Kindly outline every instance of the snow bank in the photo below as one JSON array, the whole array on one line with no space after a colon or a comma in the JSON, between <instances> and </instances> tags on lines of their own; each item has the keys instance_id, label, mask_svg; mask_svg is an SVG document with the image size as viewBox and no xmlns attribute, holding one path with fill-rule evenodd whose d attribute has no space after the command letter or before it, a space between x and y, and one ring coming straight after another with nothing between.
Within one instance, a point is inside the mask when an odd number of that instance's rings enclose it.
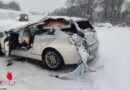
<instances>
[{"instance_id":1,"label":"snow bank","mask_svg":"<svg viewBox=\"0 0 130 90\"><path fill-rule=\"evenodd\" d=\"M0 9L0 20L3 19L1 20L9 19L13 19L18 20L18 18L21 13L25 13L29 15L32 15L30 13L22 11L18 11L8 10Z\"/></svg>"},{"instance_id":2,"label":"snow bank","mask_svg":"<svg viewBox=\"0 0 130 90\"><path fill-rule=\"evenodd\" d=\"M18 11L8 10L0 9L0 32L3 31L1 32L6 31L7 31L11 29L13 29L19 27L20 27L29 23L33 23L40 20L43 16L41 15L33 15L27 12L22 11ZM19 23L18 18L21 13L25 13L29 15L29 21L27 22L20 22Z\"/></svg>"},{"instance_id":3,"label":"snow bank","mask_svg":"<svg viewBox=\"0 0 130 90\"><path fill-rule=\"evenodd\" d=\"M0 20L0 32L7 31L11 29L17 28L25 25L29 23L27 22L20 22L10 19L6 20Z\"/></svg>"},{"instance_id":4,"label":"snow bank","mask_svg":"<svg viewBox=\"0 0 130 90\"><path fill-rule=\"evenodd\" d=\"M110 23L97 23L93 26L100 27L107 27L111 28L112 26L112 24Z\"/></svg>"},{"instance_id":5,"label":"snow bank","mask_svg":"<svg viewBox=\"0 0 130 90\"><path fill-rule=\"evenodd\" d=\"M130 60L130 41L129 43L130 37L130 28L118 28L120 27L109 28L109 31L108 28L102 27L104 28L95 28L97 29L100 43L99 53L99 57L96 61L91 64L94 66L96 66L98 64L103 64L105 66L104 69L101 70L96 73L89 73L88 76L89 79L93 85L93 89L91 90L130 90L130 71L130 64L129 66Z\"/></svg>"}]
</instances>

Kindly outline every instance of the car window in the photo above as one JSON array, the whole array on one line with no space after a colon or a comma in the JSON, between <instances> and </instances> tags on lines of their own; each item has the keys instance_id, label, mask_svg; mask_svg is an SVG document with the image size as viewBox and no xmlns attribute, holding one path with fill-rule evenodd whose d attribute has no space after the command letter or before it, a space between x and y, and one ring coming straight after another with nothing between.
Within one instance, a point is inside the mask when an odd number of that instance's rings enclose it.
<instances>
[{"instance_id":1,"label":"car window","mask_svg":"<svg viewBox=\"0 0 130 90\"><path fill-rule=\"evenodd\" d=\"M74 24L71 24L69 28L65 28L61 29L63 31L71 34L72 33L77 33L77 30Z\"/></svg>"},{"instance_id":2,"label":"car window","mask_svg":"<svg viewBox=\"0 0 130 90\"><path fill-rule=\"evenodd\" d=\"M31 26L33 27L30 27L30 32L32 36L36 31L40 30L35 26Z\"/></svg>"},{"instance_id":3,"label":"car window","mask_svg":"<svg viewBox=\"0 0 130 90\"><path fill-rule=\"evenodd\" d=\"M85 29L89 29L87 28L93 29L93 26L87 21L77 21L77 23L80 29L84 30Z\"/></svg>"},{"instance_id":4,"label":"car window","mask_svg":"<svg viewBox=\"0 0 130 90\"><path fill-rule=\"evenodd\" d=\"M20 31L24 31L24 27L20 28L19 28L15 30L18 34Z\"/></svg>"}]
</instances>

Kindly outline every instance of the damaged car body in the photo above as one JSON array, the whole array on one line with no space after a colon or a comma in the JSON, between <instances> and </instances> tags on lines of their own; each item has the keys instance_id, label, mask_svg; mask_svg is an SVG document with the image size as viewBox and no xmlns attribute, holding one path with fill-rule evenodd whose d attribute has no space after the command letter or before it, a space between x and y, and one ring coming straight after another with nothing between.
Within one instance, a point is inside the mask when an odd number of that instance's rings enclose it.
<instances>
[{"instance_id":1,"label":"damaged car body","mask_svg":"<svg viewBox=\"0 0 130 90\"><path fill-rule=\"evenodd\" d=\"M84 45L89 54L89 55L88 59L91 60L95 58L97 54L99 44L96 32L93 27L89 22L89 21L83 18L70 17L58 16L47 16L40 21L36 23L31 24L9 31L6 35L2 37L1 42L1 49L3 53L10 52L6 54L8 55L17 56L23 57L30 58L42 61L48 68L52 69L56 69L63 65L64 64L76 64L81 63L81 58L78 51L76 46L73 44L71 36L74 34L76 34L80 36L86 40L86 44L85 42ZM5 41L9 41L10 42L6 45L9 46L9 48L6 52L5 45ZM5 38L10 37L7 40L3 39L5 37Z\"/></svg>"}]
</instances>

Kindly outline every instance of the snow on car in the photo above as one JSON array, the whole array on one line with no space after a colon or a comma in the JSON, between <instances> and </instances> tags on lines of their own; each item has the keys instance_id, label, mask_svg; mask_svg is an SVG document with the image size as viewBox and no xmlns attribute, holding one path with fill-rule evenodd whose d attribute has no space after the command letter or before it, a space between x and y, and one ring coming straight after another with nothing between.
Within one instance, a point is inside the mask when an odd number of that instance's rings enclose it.
<instances>
[{"instance_id":1,"label":"snow on car","mask_svg":"<svg viewBox=\"0 0 130 90\"><path fill-rule=\"evenodd\" d=\"M26 25L22 27L8 31L3 37L0 38L4 40L1 40L1 52L2 50L7 56L10 55L23 57L30 58L42 61L48 68L52 69L56 69L65 64L77 64L82 62L78 51L76 46L72 43L71 42L71 36L74 34L76 34L80 36L85 39L86 43L84 43L84 47L85 47L89 54L89 58L87 59L91 60L95 58L96 57L99 44L96 32L92 25L90 24L88 20L81 18L71 17L55 16L49 16L47 17L46 17L39 22L31 24ZM6 47L9 47L9 49L4 48ZM9 42L9 44L5 43L8 42ZM5 37L5 39L2 38Z\"/></svg>"}]
</instances>

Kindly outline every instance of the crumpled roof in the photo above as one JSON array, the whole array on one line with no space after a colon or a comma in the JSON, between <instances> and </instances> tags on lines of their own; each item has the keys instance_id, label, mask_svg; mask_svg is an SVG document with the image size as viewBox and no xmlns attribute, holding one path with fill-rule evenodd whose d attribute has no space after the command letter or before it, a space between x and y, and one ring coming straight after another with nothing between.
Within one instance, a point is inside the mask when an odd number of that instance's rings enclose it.
<instances>
[{"instance_id":1,"label":"crumpled roof","mask_svg":"<svg viewBox=\"0 0 130 90\"><path fill-rule=\"evenodd\" d=\"M89 21L87 19L83 18L75 17L63 16L47 16L43 18L43 21L49 19L63 19L67 21L72 21L70 20L78 21L85 20Z\"/></svg>"}]
</instances>

